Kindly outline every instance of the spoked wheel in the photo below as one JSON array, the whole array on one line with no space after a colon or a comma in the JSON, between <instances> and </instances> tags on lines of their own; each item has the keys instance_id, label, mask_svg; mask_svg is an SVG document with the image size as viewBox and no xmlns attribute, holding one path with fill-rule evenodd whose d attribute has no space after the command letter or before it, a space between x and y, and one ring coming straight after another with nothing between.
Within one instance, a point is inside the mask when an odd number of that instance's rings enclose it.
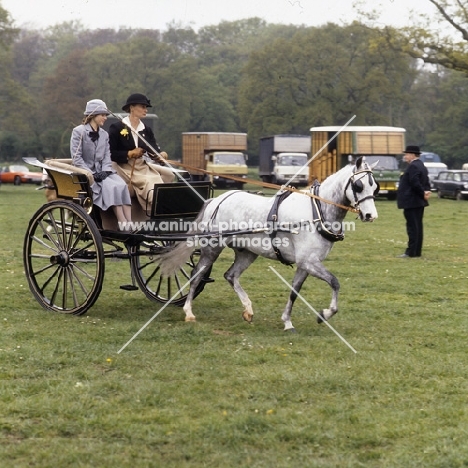
<instances>
[{"instance_id":1,"label":"spoked wheel","mask_svg":"<svg viewBox=\"0 0 468 468\"><path fill-rule=\"evenodd\" d=\"M38 210L30 221L24 242L24 266L30 289L37 300L45 309L60 313L80 315L86 312L96 301L101 291L104 275L104 252L100 233L95 223L81 206L70 202L58 200L47 204Z\"/></svg>"},{"instance_id":2,"label":"spoked wheel","mask_svg":"<svg viewBox=\"0 0 468 468\"><path fill-rule=\"evenodd\" d=\"M139 286L148 298L156 302L165 303L169 302L174 305L183 307L190 288L189 280L193 269L197 264L199 255L195 252L191 256L187 263L181 267L175 274L169 277L163 277L161 274L158 256L174 244L174 242L164 241L152 241L148 242L143 242L131 248L131 265L132 271ZM209 279L210 270L203 273L203 278L196 290L195 297L202 292Z\"/></svg>"}]
</instances>

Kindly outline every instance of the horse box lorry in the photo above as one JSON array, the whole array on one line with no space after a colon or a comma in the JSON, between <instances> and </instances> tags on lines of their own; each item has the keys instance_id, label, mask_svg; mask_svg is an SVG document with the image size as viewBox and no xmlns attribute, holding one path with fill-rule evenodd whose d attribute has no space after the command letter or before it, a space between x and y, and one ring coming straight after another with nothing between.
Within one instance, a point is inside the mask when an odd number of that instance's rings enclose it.
<instances>
[{"instance_id":1,"label":"horse box lorry","mask_svg":"<svg viewBox=\"0 0 468 468\"><path fill-rule=\"evenodd\" d=\"M309 171L307 164L311 146L311 140L308 135L282 134L260 138L259 151L259 175L263 182L279 184L284 184L289 182L293 185L307 185Z\"/></svg>"},{"instance_id":2,"label":"horse box lorry","mask_svg":"<svg viewBox=\"0 0 468 468\"><path fill-rule=\"evenodd\" d=\"M221 177L224 175L246 179L248 170L246 163L247 157L246 153L247 149L247 133L203 132L187 132L182 134L182 162L188 166L187 169L190 173L193 180L210 180L217 188L221 187L232 186L236 188L243 188L243 182Z\"/></svg>"},{"instance_id":3,"label":"horse box lorry","mask_svg":"<svg viewBox=\"0 0 468 468\"><path fill-rule=\"evenodd\" d=\"M324 126L324 127L311 127L312 153L314 157L309 166L309 182L312 183L315 179L322 181L331 174L337 171L359 156L366 156L366 160L370 163L378 162L374 169L374 176L380 185L379 195L392 199L396 198L400 174L399 162L405 147L405 129L400 127L378 126Z\"/></svg>"}]
</instances>

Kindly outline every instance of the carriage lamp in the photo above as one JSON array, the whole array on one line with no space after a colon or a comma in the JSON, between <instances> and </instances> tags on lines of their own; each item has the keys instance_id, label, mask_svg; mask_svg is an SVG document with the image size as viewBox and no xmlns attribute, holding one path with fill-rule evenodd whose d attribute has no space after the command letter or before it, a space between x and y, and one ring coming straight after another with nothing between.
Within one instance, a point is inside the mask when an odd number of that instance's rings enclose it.
<instances>
[{"instance_id":1,"label":"carriage lamp","mask_svg":"<svg viewBox=\"0 0 468 468\"><path fill-rule=\"evenodd\" d=\"M78 204L89 214L91 213L93 206L93 202L92 198L88 196L87 192L83 191L77 191L78 197L73 197L73 201Z\"/></svg>"}]
</instances>

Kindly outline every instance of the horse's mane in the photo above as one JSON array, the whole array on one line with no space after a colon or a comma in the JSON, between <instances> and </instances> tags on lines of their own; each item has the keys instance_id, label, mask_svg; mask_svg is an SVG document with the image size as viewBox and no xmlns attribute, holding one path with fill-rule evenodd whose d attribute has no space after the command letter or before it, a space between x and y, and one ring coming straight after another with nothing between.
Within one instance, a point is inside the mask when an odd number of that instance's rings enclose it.
<instances>
[{"instance_id":1,"label":"horse's mane","mask_svg":"<svg viewBox=\"0 0 468 468\"><path fill-rule=\"evenodd\" d=\"M355 164L348 164L341 169L325 178L321 185L327 189L330 184L332 185L337 183L341 177L346 183L349 177L355 169L357 169ZM371 168L363 157L359 170L371 170Z\"/></svg>"},{"instance_id":2,"label":"horse's mane","mask_svg":"<svg viewBox=\"0 0 468 468\"><path fill-rule=\"evenodd\" d=\"M324 198L343 205L349 205L349 201L346 199L345 192L345 186L348 182L351 175L357 168L355 164L348 164L328 177L321 183L319 195ZM338 216L339 209L331 204L322 203L322 208L326 217L331 219ZM366 170L370 169L369 165L363 160L359 169ZM342 213L343 217L346 213Z\"/></svg>"},{"instance_id":3,"label":"horse's mane","mask_svg":"<svg viewBox=\"0 0 468 468\"><path fill-rule=\"evenodd\" d=\"M340 179L343 179L343 183L347 181L352 172L355 167L356 166L352 164L348 164L342 168L338 171L332 174L325 178L321 185L321 189L327 192L334 187L336 187L334 191L339 188L339 183Z\"/></svg>"}]
</instances>

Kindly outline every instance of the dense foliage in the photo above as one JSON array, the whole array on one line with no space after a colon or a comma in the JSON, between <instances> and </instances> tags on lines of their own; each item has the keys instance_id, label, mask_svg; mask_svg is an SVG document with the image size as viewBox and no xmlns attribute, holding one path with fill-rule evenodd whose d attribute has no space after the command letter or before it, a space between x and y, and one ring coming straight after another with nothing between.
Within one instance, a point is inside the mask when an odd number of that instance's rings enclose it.
<instances>
[{"instance_id":1,"label":"dense foliage","mask_svg":"<svg viewBox=\"0 0 468 468\"><path fill-rule=\"evenodd\" d=\"M93 98L102 98L113 112L119 112L127 96L134 91L148 94L154 105L152 109L158 116L158 142L174 158L181 157L181 133L185 131L231 131L248 132L250 163L255 165L259 138L274 133L308 133L311 126L344 124L355 114L354 125L392 125L406 127L408 143L419 144L424 150L438 152L450 166L457 167L468 160L465 154L464 131L468 117L468 81L464 74L443 68L424 68L419 60L395 44L404 37L402 32L391 31L393 41L383 40L387 31L358 22L342 26L332 24L316 27L269 24L257 18L222 23L196 30L172 24L165 30L87 30L78 22L63 23L43 30L15 29L7 12L0 7L0 99L3 104L0 120L0 160L15 160L29 154L44 157L67 157L71 129L80 122L86 101Z\"/></svg>"}]
</instances>

